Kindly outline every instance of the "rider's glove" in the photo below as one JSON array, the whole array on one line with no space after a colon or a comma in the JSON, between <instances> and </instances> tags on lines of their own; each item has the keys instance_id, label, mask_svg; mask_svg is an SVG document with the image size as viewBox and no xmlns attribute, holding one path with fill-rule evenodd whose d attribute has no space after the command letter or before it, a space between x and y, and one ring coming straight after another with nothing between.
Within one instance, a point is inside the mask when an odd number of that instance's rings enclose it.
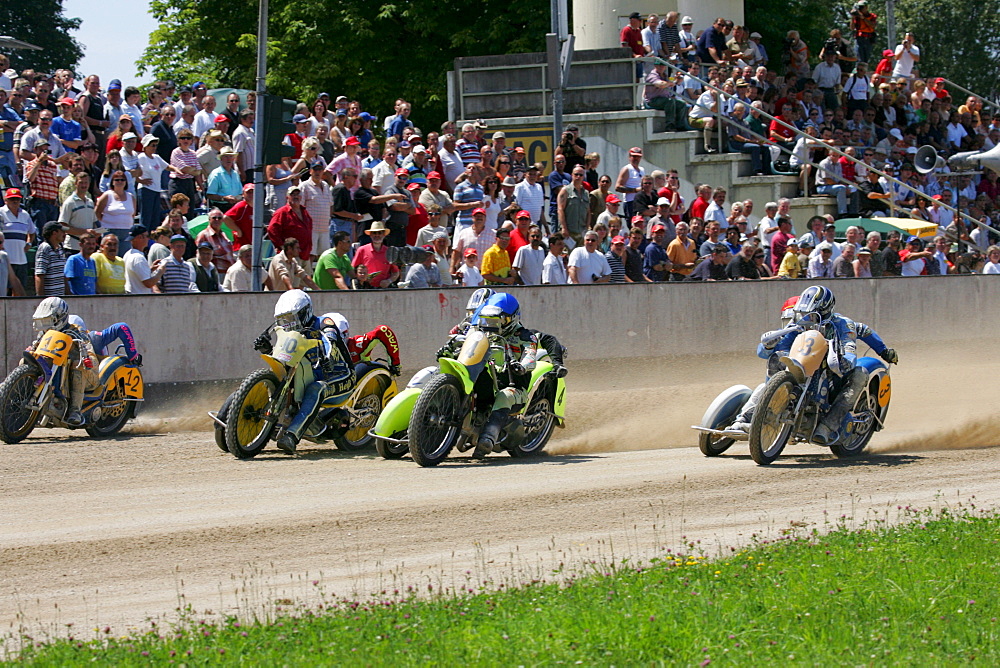
<instances>
[{"instance_id":1,"label":"rider's glove","mask_svg":"<svg viewBox=\"0 0 1000 668\"><path fill-rule=\"evenodd\" d=\"M448 357L452 357L452 350L450 345L446 344L439 349L436 354L435 358Z\"/></svg>"},{"instance_id":2,"label":"rider's glove","mask_svg":"<svg viewBox=\"0 0 1000 668\"><path fill-rule=\"evenodd\" d=\"M510 362L509 368L512 374L519 376L525 374L525 367L519 362Z\"/></svg>"},{"instance_id":3,"label":"rider's glove","mask_svg":"<svg viewBox=\"0 0 1000 668\"><path fill-rule=\"evenodd\" d=\"M401 376L401 369L400 365L396 364L391 364L389 368L391 376Z\"/></svg>"},{"instance_id":4,"label":"rider's glove","mask_svg":"<svg viewBox=\"0 0 1000 668\"><path fill-rule=\"evenodd\" d=\"M879 352L880 357L887 363L892 364L898 364L898 354L893 348L887 348L880 353Z\"/></svg>"},{"instance_id":5,"label":"rider's glove","mask_svg":"<svg viewBox=\"0 0 1000 668\"><path fill-rule=\"evenodd\" d=\"M256 338L254 342L254 349L265 354L270 354L273 349L268 333L263 333Z\"/></svg>"},{"instance_id":6,"label":"rider's glove","mask_svg":"<svg viewBox=\"0 0 1000 668\"><path fill-rule=\"evenodd\" d=\"M141 354L136 354L136 355L133 359L129 360L131 364L141 368L143 359Z\"/></svg>"}]
</instances>

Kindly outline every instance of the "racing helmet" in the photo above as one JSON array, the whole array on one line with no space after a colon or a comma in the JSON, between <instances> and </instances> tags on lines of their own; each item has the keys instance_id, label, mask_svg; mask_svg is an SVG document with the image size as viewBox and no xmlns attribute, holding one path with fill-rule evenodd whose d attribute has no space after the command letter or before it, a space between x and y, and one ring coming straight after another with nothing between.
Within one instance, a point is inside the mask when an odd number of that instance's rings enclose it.
<instances>
[{"instance_id":1,"label":"racing helmet","mask_svg":"<svg viewBox=\"0 0 1000 668\"><path fill-rule=\"evenodd\" d=\"M69 311L67 303L61 298L57 297L48 297L41 302L36 309L33 315L33 327L36 332L43 332L49 329L61 330L68 322Z\"/></svg>"},{"instance_id":2,"label":"racing helmet","mask_svg":"<svg viewBox=\"0 0 1000 668\"><path fill-rule=\"evenodd\" d=\"M466 307L467 312L470 316L478 309L485 304L486 304L489 299L496 294L495 291L489 288L479 288L471 295Z\"/></svg>"},{"instance_id":3,"label":"racing helmet","mask_svg":"<svg viewBox=\"0 0 1000 668\"><path fill-rule=\"evenodd\" d=\"M798 303L800 297L797 295L787 299L783 304L780 319L782 327L787 327L795 318L794 306Z\"/></svg>"},{"instance_id":4,"label":"racing helmet","mask_svg":"<svg viewBox=\"0 0 1000 668\"><path fill-rule=\"evenodd\" d=\"M74 314L68 315L68 323L76 327L84 332L88 331L85 322L81 316Z\"/></svg>"},{"instance_id":5,"label":"racing helmet","mask_svg":"<svg viewBox=\"0 0 1000 668\"><path fill-rule=\"evenodd\" d=\"M498 310L498 314L501 334L505 336L512 334L521 327L519 303L514 296L506 293L496 293L487 300L487 306L494 307Z\"/></svg>"},{"instance_id":6,"label":"racing helmet","mask_svg":"<svg viewBox=\"0 0 1000 668\"><path fill-rule=\"evenodd\" d=\"M810 286L803 291L793 309L797 317L809 313L816 313L824 320L828 319L833 312L835 304L835 298L831 290L823 286Z\"/></svg>"},{"instance_id":7,"label":"racing helmet","mask_svg":"<svg viewBox=\"0 0 1000 668\"><path fill-rule=\"evenodd\" d=\"M294 289L283 293L279 298L274 309L274 321L276 325L288 330L295 330L299 331L310 326L313 320L312 300L307 293L299 289Z\"/></svg>"},{"instance_id":8,"label":"racing helmet","mask_svg":"<svg viewBox=\"0 0 1000 668\"><path fill-rule=\"evenodd\" d=\"M345 316L337 312L330 312L320 316L321 323L325 326L335 327L345 339L349 334L349 323Z\"/></svg>"}]
</instances>

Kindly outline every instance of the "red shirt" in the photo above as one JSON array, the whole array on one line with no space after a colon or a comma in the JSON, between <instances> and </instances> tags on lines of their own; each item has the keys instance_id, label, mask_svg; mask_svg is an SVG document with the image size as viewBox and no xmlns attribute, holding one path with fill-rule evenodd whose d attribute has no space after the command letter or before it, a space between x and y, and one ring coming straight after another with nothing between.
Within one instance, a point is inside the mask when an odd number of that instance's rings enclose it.
<instances>
[{"instance_id":1,"label":"red shirt","mask_svg":"<svg viewBox=\"0 0 1000 668\"><path fill-rule=\"evenodd\" d=\"M646 55L642 43L642 37L641 30L628 25L623 27L620 36L620 43L626 43L634 54L639 56Z\"/></svg>"},{"instance_id":2,"label":"red shirt","mask_svg":"<svg viewBox=\"0 0 1000 668\"><path fill-rule=\"evenodd\" d=\"M406 233L406 244L412 246L416 244L417 234L420 228L428 224L428 213L425 207L414 199L415 209L415 213L410 215Z\"/></svg>"},{"instance_id":3,"label":"red shirt","mask_svg":"<svg viewBox=\"0 0 1000 668\"><path fill-rule=\"evenodd\" d=\"M286 204L275 211L267 228L268 237L277 251L281 252L285 238L296 238L300 244L300 257L306 259L311 255L312 245L312 219L304 207L300 207L300 214L296 215L290 205Z\"/></svg>"},{"instance_id":4,"label":"red shirt","mask_svg":"<svg viewBox=\"0 0 1000 668\"><path fill-rule=\"evenodd\" d=\"M787 140L792 140L796 136L793 130L785 127L784 125L780 125L776 120L770 122L769 130L769 134L772 133L776 134ZM794 126L792 121L781 116L776 118L788 124Z\"/></svg>"},{"instance_id":5,"label":"red shirt","mask_svg":"<svg viewBox=\"0 0 1000 668\"><path fill-rule=\"evenodd\" d=\"M661 187L657 193L658 197L664 197L672 201L674 193L669 187ZM675 214L670 216L674 223L682 222L682 216L679 214ZM683 199L678 195L678 200L681 205L683 204Z\"/></svg>"},{"instance_id":6,"label":"red shirt","mask_svg":"<svg viewBox=\"0 0 1000 668\"><path fill-rule=\"evenodd\" d=\"M352 261L352 266L356 268L363 263L370 275L379 272L370 282L371 286L376 288L389 286L382 284L392 272L398 270L396 266L387 262L387 247L383 244L378 251L374 250L372 244L366 244L358 248Z\"/></svg>"},{"instance_id":7,"label":"red shirt","mask_svg":"<svg viewBox=\"0 0 1000 668\"><path fill-rule=\"evenodd\" d=\"M512 264L518 248L529 245L530 241L521 234L518 228L515 227L511 232L510 241L506 250L510 258Z\"/></svg>"},{"instance_id":8,"label":"red shirt","mask_svg":"<svg viewBox=\"0 0 1000 668\"><path fill-rule=\"evenodd\" d=\"M691 205L689 219L694 218L700 218L704 221L704 215L711 200L706 200L698 196Z\"/></svg>"},{"instance_id":9,"label":"red shirt","mask_svg":"<svg viewBox=\"0 0 1000 668\"><path fill-rule=\"evenodd\" d=\"M305 139L297 133L286 134L284 143L294 148L295 152L291 159L296 160L302 156L302 143Z\"/></svg>"},{"instance_id":10,"label":"red shirt","mask_svg":"<svg viewBox=\"0 0 1000 668\"><path fill-rule=\"evenodd\" d=\"M53 201L57 201L58 197L58 190L60 182L58 178L54 161L50 156L45 164L39 164L39 159L33 160L24 167L24 171L25 177L33 169L36 164L39 165L30 182L32 194L35 198Z\"/></svg>"},{"instance_id":11,"label":"red shirt","mask_svg":"<svg viewBox=\"0 0 1000 668\"><path fill-rule=\"evenodd\" d=\"M234 236L232 247L234 251L238 250L241 246L252 242L253 226L253 213L252 206L245 201L240 200L224 214L233 220L243 236L239 237Z\"/></svg>"}]
</instances>

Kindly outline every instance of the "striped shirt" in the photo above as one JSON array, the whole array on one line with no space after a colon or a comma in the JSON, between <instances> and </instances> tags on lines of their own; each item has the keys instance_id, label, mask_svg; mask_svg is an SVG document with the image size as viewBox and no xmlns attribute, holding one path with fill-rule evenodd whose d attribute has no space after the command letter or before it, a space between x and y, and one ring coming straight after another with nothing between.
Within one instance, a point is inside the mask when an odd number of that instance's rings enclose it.
<instances>
[{"instance_id":1,"label":"striped shirt","mask_svg":"<svg viewBox=\"0 0 1000 668\"><path fill-rule=\"evenodd\" d=\"M456 150L462 158L463 165L480 162L481 158L480 146L475 141L468 141L464 139L460 139L456 144Z\"/></svg>"},{"instance_id":2,"label":"striped shirt","mask_svg":"<svg viewBox=\"0 0 1000 668\"><path fill-rule=\"evenodd\" d=\"M455 204L468 203L478 201L482 201L484 197L484 191L481 185L472 183L471 181L466 180L456 186L453 199ZM456 219L456 228L470 227L473 222L472 209L465 209L458 212Z\"/></svg>"},{"instance_id":3,"label":"striped shirt","mask_svg":"<svg viewBox=\"0 0 1000 668\"><path fill-rule=\"evenodd\" d=\"M608 251L605 256L611 269L611 274L610 283L625 283L625 268L624 264L620 258L612 252Z\"/></svg>"},{"instance_id":4,"label":"striped shirt","mask_svg":"<svg viewBox=\"0 0 1000 668\"><path fill-rule=\"evenodd\" d=\"M35 260L35 276L43 276L43 295L38 296L62 296L66 294L66 288L64 272L66 257L61 246L54 249L48 242L44 242L39 245Z\"/></svg>"},{"instance_id":5,"label":"striped shirt","mask_svg":"<svg viewBox=\"0 0 1000 668\"><path fill-rule=\"evenodd\" d=\"M301 184L302 198L302 204L312 219L312 232L328 232L330 228L332 193L330 186L322 180L317 184L310 179Z\"/></svg>"},{"instance_id":6,"label":"striped shirt","mask_svg":"<svg viewBox=\"0 0 1000 668\"><path fill-rule=\"evenodd\" d=\"M46 200L53 202L57 201L58 195L59 182L54 164L51 159L47 159L47 163L38 167L33 176L29 181L31 188L31 193L34 198ZM25 175L29 174L34 167L38 164L39 158L27 164L24 170Z\"/></svg>"},{"instance_id":7,"label":"striped shirt","mask_svg":"<svg viewBox=\"0 0 1000 668\"><path fill-rule=\"evenodd\" d=\"M29 234L34 234L36 228L28 212L20 207L16 216L11 212L8 206L2 206L0 210L0 221L5 238L5 249L8 253L11 265L23 265L28 263L25 251Z\"/></svg>"},{"instance_id":8,"label":"striped shirt","mask_svg":"<svg viewBox=\"0 0 1000 668\"><path fill-rule=\"evenodd\" d=\"M196 152L191 150L184 150L178 147L172 151L170 159L170 164L180 169L187 167L191 167L201 170L201 164L198 159ZM170 172L170 178L179 179L192 179L196 177L188 174L178 174L175 172Z\"/></svg>"},{"instance_id":9,"label":"striped shirt","mask_svg":"<svg viewBox=\"0 0 1000 668\"><path fill-rule=\"evenodd\" d=\"M158 283L161 293L181 293L198 292L197 288L192 286L195 280L195 273L193 267L183 260L178 260L172 255L165 260L163 273Z\"/></svg>"}]
</instances>

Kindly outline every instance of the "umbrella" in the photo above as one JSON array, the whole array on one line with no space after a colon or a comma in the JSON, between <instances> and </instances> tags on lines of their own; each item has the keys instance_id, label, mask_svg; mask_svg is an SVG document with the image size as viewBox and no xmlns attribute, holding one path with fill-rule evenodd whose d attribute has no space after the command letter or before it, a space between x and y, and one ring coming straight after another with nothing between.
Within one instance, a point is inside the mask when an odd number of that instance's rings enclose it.
<instances>
[{"instance_id":1,"label":"umbrella","mask_svg":"<svg viewBox=\"0 0 1000 668\"><path fill-rule=\"evenodd\" d=\"M936 235L939 226L932 223L916 219L888 217L881 218L843 218L835 221L836 230L838 238L844 237L849 226L858 226L864 228L867 232L876 231L884 235L894 231L899 232L904 240L910 236L916 236L920 238L930 238Z\"/></svg>"}]
</instances>

